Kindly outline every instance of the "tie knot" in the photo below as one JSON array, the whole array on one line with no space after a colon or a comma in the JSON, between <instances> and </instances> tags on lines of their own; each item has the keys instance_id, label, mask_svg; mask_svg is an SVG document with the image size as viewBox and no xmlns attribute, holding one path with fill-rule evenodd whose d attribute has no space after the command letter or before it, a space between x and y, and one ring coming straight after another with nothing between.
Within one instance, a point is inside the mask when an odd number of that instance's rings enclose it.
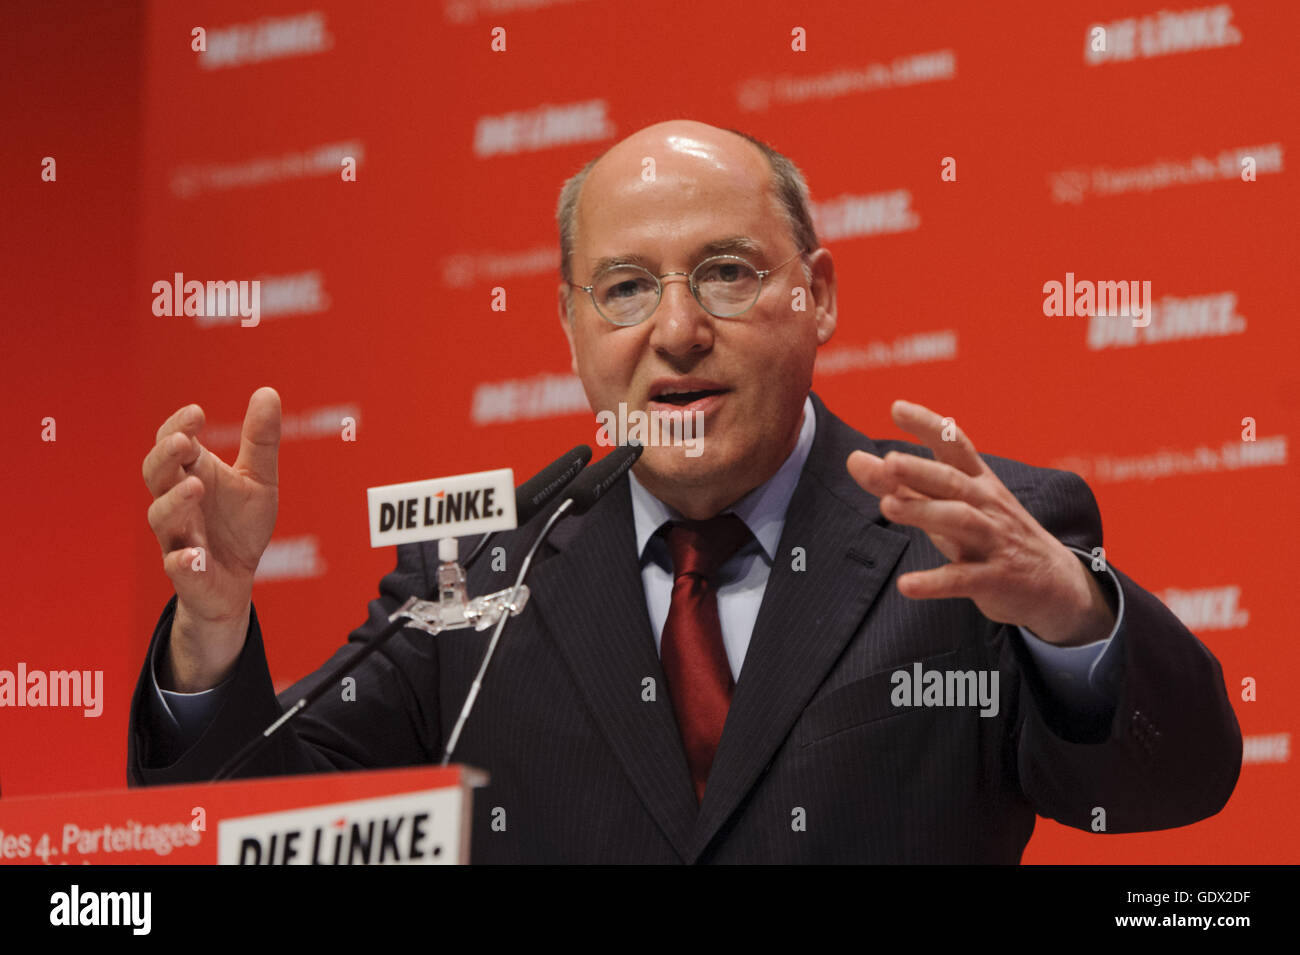
<instances>
[{"instance_id":1,"label":"tie knot","mask_svg":"<svg viewBox=\"0 0 1300 955\"><path fill-rule=\"evenodd\" d=\"M673 564L675 578L693 574L708 580L752 537L744 521L734 514L725 514L703 521L680 521L665 525L667 541Z\"/></svg>"}]
</instances>

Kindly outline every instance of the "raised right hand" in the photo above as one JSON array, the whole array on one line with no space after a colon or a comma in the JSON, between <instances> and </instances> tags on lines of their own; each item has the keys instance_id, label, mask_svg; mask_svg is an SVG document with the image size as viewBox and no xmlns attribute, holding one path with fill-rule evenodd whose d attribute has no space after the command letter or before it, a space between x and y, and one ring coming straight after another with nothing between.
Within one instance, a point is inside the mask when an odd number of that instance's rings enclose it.
<instances>
[{"instance_id":1,"label":"raised right hand","mask_svg":"<svg viewBox=\"0 0 1300 955\"><path fill-rule=\"evenodd\" d=\"M243 423L239 452L234 464L229 466L198 442L205 416L196 403L178 409L158 430L155 444L143 461L143 477L154 499L148 510L148 520L162 549L164 568L178 596L167 670L175 689L192 692L216 685L228 673L242 649L248 621L254 573L274 527L278 501L277 455L281 429L281 401L275 389L263 386L252 394Z\"/></svg>"}]
</instances>

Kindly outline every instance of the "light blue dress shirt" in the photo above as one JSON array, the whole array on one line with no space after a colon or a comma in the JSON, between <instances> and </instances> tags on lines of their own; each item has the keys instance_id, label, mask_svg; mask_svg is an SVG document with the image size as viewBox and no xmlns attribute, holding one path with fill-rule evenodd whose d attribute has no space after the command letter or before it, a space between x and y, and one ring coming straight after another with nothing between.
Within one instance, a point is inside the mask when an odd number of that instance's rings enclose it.
<instances>
[{"instance_id":1,"label":"light blue dress shirt","mask_svg":"<svg viewBox=\"0 0 1300 955\"><path fill-rule=\"evenodd\" d=\"M715 581L720 628L733 679L738 682L784 524L787 509L814 441L816 421L811 399L805 398L800 434L794 449L773 477L724 511L741 517L754 538L721 568ZM1117 578L1107 565L1106 572L1118 600L1115 626L1107 638L1079 647L1059 647L1043 641L1026 628L1018 628L1046 686L1062 706L1074 713L1109 709L1116 700L1108 676L1120 656L1111 650L1123 619L1123 595ZM657 646L661 646L663 628L670 607L673 577L667 542L656 533L665 522L683 519L681 514L654 496L629 472L636 537L647 607ZM1076 554L1090 562L1089 553L1070 547Z\"/></svg>"},{"instance_id":2,"label":"light blue dress shirt","mask_svg":"<svg viewBox=\"0 0 1300 955\"><path fill-rule=\"evenodd\" d=\"M753 536L749 543L721 567L715 581L720 627L733 679L738 681L784 525L787 509L814 441L816 421L811 399L805 398L800 434L793 451L773 476L725 511L741 517ZM1109 637L1084 646L1064 648L1047 643L1022 626L1019 632L1049 691L1070 713L1106 712L1115 703L1114 681L1107 678L1119 660L1116 637L1123 622L1123 595L1117 578L1107 565L1105 572L1118 599L1115 625ZM666 522L683 517L654 496L629 472L636 539L648 612L658 650L671 601L673 577L666 541L655 532ZM151 670L158 707L166 722L165 730L175 735L183 747L197 740L215 712L227 683L193 695L158 688L155 661ZM1071 547L1085 562L1092 560L1087 552Z\"/></svg>"}]
</instances>

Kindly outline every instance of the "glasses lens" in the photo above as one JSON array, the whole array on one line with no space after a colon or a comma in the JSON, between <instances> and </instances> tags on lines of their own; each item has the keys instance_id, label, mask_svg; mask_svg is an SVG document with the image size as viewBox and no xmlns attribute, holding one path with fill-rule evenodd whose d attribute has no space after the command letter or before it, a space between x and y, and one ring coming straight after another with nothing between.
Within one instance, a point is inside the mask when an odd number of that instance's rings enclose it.
<instances>
[{"instance_id":1,"label":"glasses lens","mask_svg":"<svg viewBox=\"0 0 1300 955\"><path fill-rule=\"evenodd\" d=\"M657 304L659 295L659 282L647 271L634 266L621 266L605 272L594 282L593 293L595 303L602 316L615 325L631 325L639 323L653 311Z\"/></svg>"},{"instance_id":2,"label":"glasses lens","mask_svg":"<svg viewBox=\"0 0 1300 955\"><path fill-rule=\"evenodd\" d=\"M742 259L730 256L719 256L702 261L693 274L693 279L700 301L709 312L720 317L729 317L741 314L752 306L758 297L761 281L757 271Z\"/></svg>"}]
</instances>

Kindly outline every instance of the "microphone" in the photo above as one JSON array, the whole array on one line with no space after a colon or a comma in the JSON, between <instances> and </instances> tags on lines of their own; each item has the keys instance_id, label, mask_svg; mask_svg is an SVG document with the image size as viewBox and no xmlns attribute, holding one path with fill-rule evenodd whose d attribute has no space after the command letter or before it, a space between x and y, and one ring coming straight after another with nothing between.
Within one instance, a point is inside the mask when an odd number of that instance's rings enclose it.
<instances>
[{"instance_id":1,"label":"microphone","mask_svg":"<svg viewBox=\"0 0 1300 955\"><path fill-rule=\"evenodd\" d=\"M569 513L581 515L593 507L602 495L618 483L639 458L645 448L638 442L631 441L618 447L571 484L568 499L572 501Z\"/></svg>"},{"instance_id":2,"label":"microphone","mask_svg":"<svg viewBox=\"0 0 1300 955\"><path fill-rule=\"evenodd\" d=\"M525 524L544 508L555 496L567 487L590 462L593 454L591 447L584 444L575 447L549 465L518 488L516 496L517 521L519 525Z\"/></svg>"},{"instance_id":3,"label":"microphone","mask_svg":"<svg viewBox=\"0 0 1300 955\"><path fill-rule=\"evenodd\" d=\"M251 740L218 770L211 781L227 779L263 748L276 732L329 690L337 686L340 680L379 648L397 632L416 622L400 614L400 610L390 616L390 623L358 653L344 661L312 690L288 709L258 736ZM517 524L522 525L533 517L566 488L583 469L592 456L592 449L586 445L579 445L562 455L516 490L516 506ZM466 565L480 554L493 533L487 533L479 543ZM510 598L510 606L517 599L519 589L517 585ZM609 454L600 464L604 465L615 455ZM502 618L510 615L508 610L501 613ZM416 598L411 598L406 605L416 602ZM438 596L436 589L430 600Z\"/></svg>"},{"instance_id":4,"label":"microphone","mask_svg":"<svg viewBox=\"0 0 1300 955\"><path fill-rule=\"evenodd\" d=\"M516 524L521 527L526 524L574 480L590 461L593 453L590 446L583 444L575 447L558 458L519 487L516 492ZM496 532L488 532L479 541L470 554L461 564L467 571L481 554Z\"/></svg>"}]
</instances>

